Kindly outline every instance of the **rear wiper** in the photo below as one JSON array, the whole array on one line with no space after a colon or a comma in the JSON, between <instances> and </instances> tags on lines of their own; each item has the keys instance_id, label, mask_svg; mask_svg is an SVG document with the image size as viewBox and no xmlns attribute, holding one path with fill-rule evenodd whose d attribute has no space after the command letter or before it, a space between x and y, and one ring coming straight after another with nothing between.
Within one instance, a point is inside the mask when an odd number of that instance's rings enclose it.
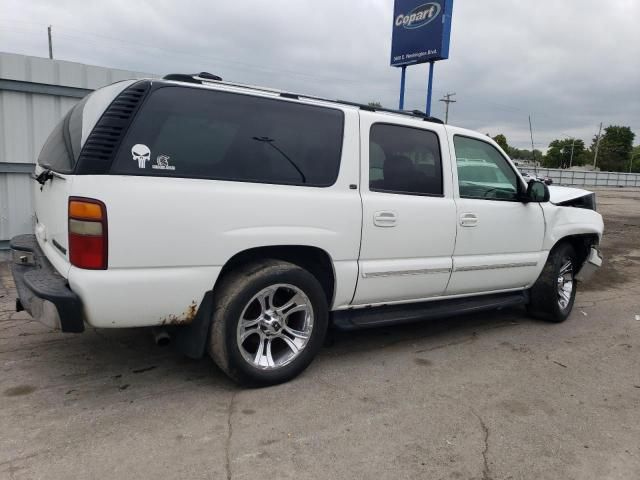
<instances>
[{"instance_id":1,"label":"rear wiper","mask_svg":"<svg viewBox=\"0 0 640 480\"><path fill-rule=\"evenodd\" d=\"M40 185L44 185L47 181L52 179L54 176L51 170L47 168L45 168L40 174L36 175L32 175L32 178L40 184Z\"/></svg>"},{"instance_id":2,"label":"rear wiper","mask_svg":"<svg viewBox=\"0 0 640 480\"><path fill-rule=\"evenodd\" d=\"M297 171L300 175L303 183L306 183L306 178L304 174L291 158L287 155L279 148L274 144L275 140L271 138L265 136L259 137L255 136L251 138L255 139L254 140L266 143L272 147L282 155Z\"/></svg>"}]
</instances>

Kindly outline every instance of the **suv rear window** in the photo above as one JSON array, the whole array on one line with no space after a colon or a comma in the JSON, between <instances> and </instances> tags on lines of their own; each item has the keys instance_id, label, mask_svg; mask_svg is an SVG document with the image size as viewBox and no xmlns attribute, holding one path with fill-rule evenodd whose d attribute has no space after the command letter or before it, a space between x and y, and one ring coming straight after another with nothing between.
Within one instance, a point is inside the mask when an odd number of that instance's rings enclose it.
<instances>
[{"instance_id":1,"label":"suv rear window","mask_svg":"<svg viewBox=\"0 0 640 480\"><path fill-rule=\"evenodd\" d=\"M201 89L169 86L160 88L152 93L141 109L129 130L118 153L111 174L165 176L315 186L331 186L337 178L342 146L344 116L340 110L247 95Z\"/></svg>"},{"instance_id":2,"label":"suv rear window","mask_svg":"<svg viewBox=\"0 0 640 480\"><path fill-rule=\"evenodd\" d=\"M89 96L86 96L84 99L70 109L69 111L55 127L47 139L41 151L37 161L41 166L63 173L71 173L80 154L80 149L82 130L82 115L84 106Z\"/></svg>"}]
</instances>

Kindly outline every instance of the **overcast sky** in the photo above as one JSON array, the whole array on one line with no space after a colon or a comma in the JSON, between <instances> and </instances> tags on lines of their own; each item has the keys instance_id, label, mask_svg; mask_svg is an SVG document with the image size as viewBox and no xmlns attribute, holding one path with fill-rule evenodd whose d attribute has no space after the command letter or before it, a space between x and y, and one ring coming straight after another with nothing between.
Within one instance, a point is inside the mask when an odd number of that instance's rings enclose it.
<instances>
[{"instance_id":1,"label":"overcast sky","mask_svg":"<svg viewBox=\"0 0 640 480\"><path fill-rule=\"evenodd\" d=\"M379 101L385 106L397 108L400 70L389 66L393 0L277 0L207 1L59 0L0 0L0 51L47 57L46 25L53 24L54 58L155 73L210 71L231 80L356 101ZM450 123L492 134L504 133L511 145L530 149L528 114L532 115L536 148L545 148L551 140L565 135L581 137L589 145L600 123L631 126L640 144L640 0L455 0L454 7L450 59L435 64L433 115L444 117L444 103L436 101L447 91L458 93L450 111ZM408 67L406 108L425 110L427 66Z\"/></svg>"}]
</instances>

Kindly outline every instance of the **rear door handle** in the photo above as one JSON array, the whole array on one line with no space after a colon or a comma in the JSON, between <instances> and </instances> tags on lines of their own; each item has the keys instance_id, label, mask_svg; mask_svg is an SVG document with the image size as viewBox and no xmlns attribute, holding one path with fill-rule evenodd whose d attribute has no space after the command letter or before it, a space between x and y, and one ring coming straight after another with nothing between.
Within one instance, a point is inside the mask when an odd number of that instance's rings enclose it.
<instances>
[{"instance_id":1,"label":"rear door handle","mask_svg":"<svg viewBox=\"0 0 640 480\"><path fill-rule=\"evenodd\" d=\"M473 227L477 226L478 222L478 218L476 214L472 213L462 213L460 216L460 225L464 227Z\"/></svg>"},{"instance_id":2,"label":"rear door handle","mask_svg":"<svg viewBox=\"0 0 640 480\"><path fill-rule=\"evenodd\" d=\"M397 218L398 218L396 213L391 211L379 211L374 214L374 225L381 227L394 227L397 222Z\"/></svg>"}]
</instances>

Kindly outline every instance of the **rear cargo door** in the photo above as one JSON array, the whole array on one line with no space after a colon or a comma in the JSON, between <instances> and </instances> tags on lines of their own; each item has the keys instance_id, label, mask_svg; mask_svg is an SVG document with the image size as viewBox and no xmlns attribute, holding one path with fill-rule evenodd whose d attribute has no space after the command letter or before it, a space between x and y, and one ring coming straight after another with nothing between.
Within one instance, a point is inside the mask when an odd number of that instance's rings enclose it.
<instances>
[{"instance_id":1,"label":"rear cargo door","mask_svg":"<svg viewBox=\"0 0 640 480\"><path fill-rule=\"evenodd\" d=\"M53 130L44 145L38 158L35 172L36 176L47 172L47 180L40 184L34 181L34 199L36 223L35 232L40 246L57 271L66 278L70 265L68 258L68 206L69 198L72 194L72 186L76 177L73 172L87 137L111 102L126 88L135 81L118 82L93 92L71 108Z\"/></svg>"},{"instance_id":2,"label":"rear cargo door","mask_svg":"<svg viewBox=\"0 0 640 480\"><path fill-rule=\"evenodd\" d=\"M53 177L41 186L34 182L35 198L35 233L41 248L59 273L66 277L69 266L67 256L68 243L67 224L67 204L72 181L72 176L53 174ZM38 168L35 175L44 170L42 168Z\"/></svg>"},{"instance_id":3,"label":"rear cargo door","mask_svg":"<svg viewBox=\"0 0 640 480\"><path fill-rule=\"evenodd\" d=\"M69 267L67 252L68 248L67 219L68 199L70 195L73 179L72 171L80 148L81 138L82 108L85 104L84 100L72 108L55 127L46 141L38 158L35 172L36 176L44 177L41 184L33 181L35 213L35 234L41 248L59 273L66 277Z\"/></svg>"}]
</instances>

